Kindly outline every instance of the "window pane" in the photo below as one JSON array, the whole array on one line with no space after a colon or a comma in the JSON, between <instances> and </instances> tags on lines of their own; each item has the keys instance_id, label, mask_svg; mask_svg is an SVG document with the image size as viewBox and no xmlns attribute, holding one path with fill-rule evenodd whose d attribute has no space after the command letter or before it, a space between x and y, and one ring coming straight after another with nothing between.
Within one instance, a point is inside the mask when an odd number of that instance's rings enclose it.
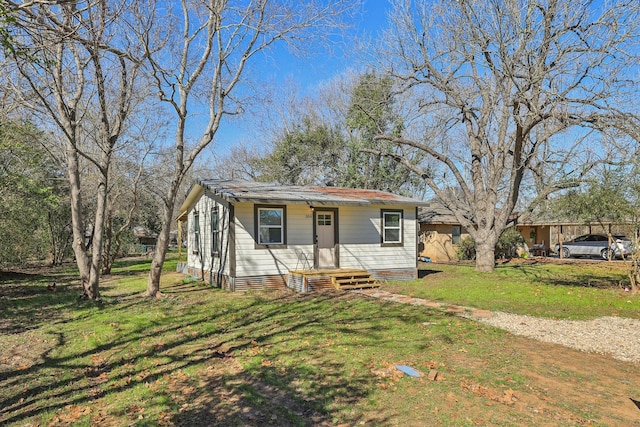
<instances>
[{"instance_id":1,"label":"window pane","mask_svg":"<svg viewBox=\"0 0 640 427\"><path fill-rule=\"evenodd\" d=\"M282 210L278 209L260 209L259 213L260 217L260 226L269 225L282 225Z\"/></svg>"},{"instance_id":2,"label":"window pane","mask_svg":"<svg viewBox=\"0 0 640 427\"><path fill-rule=\"evenodd\" d=\"M212 235L211 242L211 253L214 254L218 252L218 248L219 244L218 239L218 235L219 231L218 226L218 208L213 208L211 212L211 231Z\"/></svg>"},{"instance_id":3,"label":"window pane","mask_svg":"<svg viewBox=\"0 0 640 427\"><path fill-rule=\"evenodd\" d=\"M399 227L400 225L400 214L396 213L385 213L385 227Z\"/></svg>"},{"instance_id":4,"label":"window pane","mask_svg":"<svg viewBox=\"0 0 640 427\"><path fill-rule=\"evenodd\" d=\"M323 214L319 214L318 217L318 225L322 225L329 226L331 225L331 215Z\"/></svg>"},{"instance_id":5,"label":"window pane","mask_svg":"<svg viewBox=\"0 0 640 427\"><path fill-rule=\"evenodd\" d=\"M457 244L460 243L461 239L461 227L459 226L452 226L452 242L453 244Z\"/></svg>"},{"instance_id":6,"label":"window pane","mask_svg":"<svg viewBox=\"0 0 640 427\"><path fill-rule=\"evenodd\" d=\"M385 242L389 243L390 242L400 242L400 230L398 229L386 229L385 232Z\"/></svg>"},{"instance_id":7,"label":"window pane","mask_svg":"<svg viewBox=\"0 0 640 427\"><path fill-rule=\"evenodd\" d=\"M382 243L402 244L402 211L382 211Z\"/></svg>"},{"instance_id":8,"label":"window pane","mask_svg":"<svg viewBox=\"0 0 640 427\"><path fill-rule=\"evenodd\" d=\"M260 243L265 244L279 244L283 243L282 240L282 229L279 227L261 227L260 232Z\"/></svg>"},{"instance_id":9,"label":"window pane","mask_svg":"<svg viewBox=\"0 0 640 427\"><path fill-rule=\"evenodd\" d=\"M256 216L256 243L259 245L282 245L286 244L285 235L286 211L286 207L268 207L270 206L260 207L256 206L255 214Z\"/></svg>"}]
</instances>

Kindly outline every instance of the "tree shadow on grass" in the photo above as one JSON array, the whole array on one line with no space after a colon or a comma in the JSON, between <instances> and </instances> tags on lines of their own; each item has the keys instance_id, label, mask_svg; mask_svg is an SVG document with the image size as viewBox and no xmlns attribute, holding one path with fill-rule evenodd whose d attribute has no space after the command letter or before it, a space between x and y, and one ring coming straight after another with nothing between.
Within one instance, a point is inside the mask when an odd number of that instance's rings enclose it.
<instances>
[{"instance_id":1,"label":"tree shadow on grass","mask_svg":"<svg viewBox=\"0 0 640 427\"><path fill-rule=\"evenodd\" d=\"M334 407L351 407L369 396L375 388L375 380L365 368L355 372L347 368L347 360L323 355L324 349L311 346L305 357L317 355L312 362L304 362L297 347L310 330L323 331L328 336L349 324L354 330L352 339L358 338L374 349L390 340L376 323L391 320L416 324L425 321L425 315L400 309L357 308L356 304L371 304L349 295L333 293L311 295L283 294L231 295L192 283L169 286L164 290L176 297L160 301L129 297L119 299L120 303L109 306L112 332L97 345L78 345L78 336L69 336L63 324L49 332L51 344L31 366L0 373L0 423L21 423L54 412L60 417L74 408L94 408L78 414L90 417L89 423L109 422L109 418L116 417L116 424L128 418L130 423L189 425L335 425ZM137 325L128 320L131 311L158 319ZM205 312L193 316L194 304L207 304ZM118 403L104 404L114 399L123 406L109 414L106 408ZM281 359L300 361L289 366L278 364ZM388 420L381 414L374 424L385 424ZM371 422L354 416L348 423ZM262 363L250 363L257 357Z\"/></svg>"},{"instance_id":2,"label":"tree shadow on grass","mask_svg":"<svg viewBox=\"0 0 640 427\"><path fill-rule=\"evenodd\" d=\"M580 287L602 289L620 288L622 284L626 284L629 280L627 274L616 273L612 273L600 275L589 273L582 274L573 272L567 273L558 272L551 274L547 270L542 270L534 263L512 265L508 267L514 269L534 283L543 283L547 285L573 287Z\"/></svg>"},{"instance_id":3,"label":"tree shadow on grass","mask_svg":"<svg viewBox=\"0 0 640 427\"><path fill-rule=\"evenodd\" d=\"M422 269L422 268L418 270L418 278L421 279L430 275L431 275L443 272L441 270L431 269Z\"/></svg>"},{"instance_id":4,"label":"tree shadow on grass","mask_svg":"<svg viewBox=\"0 0 640 427\"><path fill-rule=\"evenodd\" d=\"M80 285L77 277L56 271L52 269L42 272L0 272L0 330L0 334L14 334L38 328L44 323L56 322L61 312L76 305L80 289Z\"/></svg>"},{"instance_id":5,"label":"tree shadow on grass","mask_svg":"<svg viewBox=\"0 0 640 427\"><path fill-rule=\"evenodd\" d=\"M60 321L60 314L68 310L85 309L89 307L96 307L101 308L108 304L119 303L121 299L140 295L142 291L126 294L119 292L117 299L102 298L96 301L81 300L82 289L77 270L68 266L60 267L41 266L22 270L0 271L0 334L15 334L39 328L44 324L48 325ZM100 293L104 296L114 289L113 283L120 277L138 276L148 270L151 260L142 260L134 258L128 258L117 261L117 267L121 270L115 269L113 274L101 276ZM142 266L133 270L121 269Z\"/></svg>"},{"instance_id":6,"label":"tree shadow on grass","mask_svg":"<svg viewBox=\"0 0 640 427\"><path fill-rule=\"evenodd\" d=\"M199 387L183 387L194 392L183 395L180 411L171 417L172 424L182 426L209 426L214 425L237 426L263 426L267 425L288 426L335 426L335 418L330 409L334 402L344 406L354 406L369 395L374 386L370 375L351 376L348 380L341 375L342 363L324 363L320 366L325 373L324 381L315 383L313 388L304 392L287 387L275 386L269 378L276 377L283 377L283 373L276 368L265 367L256 372L247 372L234 367L235 362L231 360L221 360L226 365L217 367L213 364L198 380ZM364 421L360 415L347 421L349 425L357 425L362 422L371 426L371 419ZM285 374L291 384L305 379L305 375ZM383 414L376 418L376 424L383 425L389 422Z\"/></svg>"},{"instance_id":7,"label":"tree shadow on grass","mask_svg":"<svg viewBox=\"0 0 640 427\"><path fill-rule=\"evenodd\" d=\"M624 278L607 278L590 275L581 275L566 279L558 278L546 279L546 284L556 286L579 287L602 289L609 289L620 288L621 284L628 283L628 278L625 282Z\"/></svg>"}]
</instances>

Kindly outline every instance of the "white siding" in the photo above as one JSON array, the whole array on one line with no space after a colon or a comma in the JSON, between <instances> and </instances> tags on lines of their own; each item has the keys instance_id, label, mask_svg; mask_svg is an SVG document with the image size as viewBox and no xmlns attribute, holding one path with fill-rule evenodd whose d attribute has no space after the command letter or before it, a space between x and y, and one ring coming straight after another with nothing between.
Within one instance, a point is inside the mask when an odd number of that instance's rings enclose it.
<instances>
[{"instance_id":1,"label":"white siding","mask_svg":"<svg viewBox=\"0 0 640 427\"><path fill-rule=\"evenodd\" d=\"M228 238L229 230L229 218L228 209L219 204L205 195L199 199L194 208L189 212L188 222L187 260L189 266L204 274L204 279L216 281L214 275L219 274L229 274L229 242ZM218 225L220 232L220 249L219 253L214 255L211 250L212 240L211 215L213 210L216 206L218 209ZM200 229L200 247L196 249L194 229L195 223L194 217L196 212L198 212Z\"/></svg>"},{"instance_id":2,"label":"white siding","mask_svg":"<svg viewBox=\"0 0 640 427\"><path fill-rule=\"evenodd\" d=\"M415 207L398 207L383 205L377 205L366 207L340 207L339 212L340 268L360 268L370 270L399 269L408 269L416 267L417 246L417 235ZM384 247L381 243L381 212L383 210L403 210L403 245Z\"/></svg>"},{"instance_id":3,"label":"white siding","mask_svg":"<svg viewBox=\"0 0 640 427\"><path fill-rule=\"evenodd\" d=\"M384 270L411 269L416 267L417 245L417 226L414 206L395 207L384 205L376 205L363 207L325 206L338 209L339 243L339 267L373 270ZM255 238L254 203L236 203L234 207L235 219L235 277L285 275L291 270L313 267L313 213L307 205L286 205L286 248L257 248ZM220 217L219 224L223 231L220 256L211 256L211 208L217 204L205 194L189 213L188 254L188 266L198 270L203 269L205 275L230 274L229 243L227 238L229 229L228 218L228 210L219 204ZM387 247L381 245L381 209L403 210L403 245ZM199 211L201 249L194 254L195 237L193 231L193 219L194 211ZM305 254L310 264L305 265L299 258L298 252Z\"/></svg>"},{"instance_id":4,"label":"white siding","mask_svg":"<svg viewBox=\"0 0 640 427\"><path fill-rule=\"evenodd\" d=\"M306 253L313 266L313 238L312 234L313 224L313 215L308 205L287 205L286 211L287 248L256 248L254 216L254 203L237 203L235 207L236 225L236 277L284 274L296 268L303 269L303 263L299 262L296 250Z\"/></svg>"}]
</instances>

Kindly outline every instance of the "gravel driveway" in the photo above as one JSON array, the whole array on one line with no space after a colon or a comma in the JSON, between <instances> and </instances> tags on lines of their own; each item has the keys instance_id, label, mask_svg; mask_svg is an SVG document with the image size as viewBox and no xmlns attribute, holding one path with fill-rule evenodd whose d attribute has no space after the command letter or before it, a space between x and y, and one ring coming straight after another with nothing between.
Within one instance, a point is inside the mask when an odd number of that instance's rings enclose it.
<instances>
[{"instance_id":1,"label":"gravel driveway","mask_svg":"<svg viewBox=\"0 0 640 427\"><path fill-rule=\"evenodd\" d=\"M583 351L609 355L620 360L634 362L640 362L640 320L635 319L612 317L602 317L587 321L557 320L500 312L492 312L490 317L475 318L475 320L506 330L516 335L520 335L546 342L558 344Z\"/></svg>"},{"instance_id":2,"label":"gravel driveway","mask_svg":"<svg viewBox=\"0 0 640 427\"><path fill-rule=\"evenodd\" d=\"M558 344L582 351L609 355L617 359L636 363L640 362L640 320L636 319L613 317L602 317L586 321L564 320L557 320L495 311L481 310L449 305L423 299L396 294L374 288L350 291L353 293L384 300L407 304L418 305L435 308L441 308L467 318L509 331L514 334L550 343Z\"/></svg>"}]
</instances>

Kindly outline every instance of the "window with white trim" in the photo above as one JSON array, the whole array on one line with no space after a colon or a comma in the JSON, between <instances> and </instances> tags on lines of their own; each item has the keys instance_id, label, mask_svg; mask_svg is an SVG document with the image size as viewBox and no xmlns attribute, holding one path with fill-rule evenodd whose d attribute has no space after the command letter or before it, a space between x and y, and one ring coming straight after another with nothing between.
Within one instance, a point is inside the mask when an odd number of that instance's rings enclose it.
<instances>
[{"instance_id":1,"label":"window with white trim","mask_svg":"<svg viewBox=\"0 0 640 427\"><path fill-rule=\"evenodd\" d=\"M200 246L200 230L199 217L199 213L198 211L194 211L193 218L193 225L194 243L194 247L192 248L192 252L197 254L198 252L199 254Z\"/></svg>"},{"instance_id":2,"label":"window with white trim","mask_svg":"<svg viewBox=\"0 0 640 427\"><path fill-rule=\"evenodd\" d=\"M381 220L382 224L381 229L382 233L381 242L383 246L397 246L403 244L403 230L402 226L403 222L403 210L381 210Z\"/></svg>"},{"instance_id":3,"label":"window with white trim","mask_svg":"<svg viewBox=\"0 0 640 427\"><path fill-rule=\"evenodd\" d=\"M286 245L286 206L267 206L255 205L256 231L256 242L259 247L267 247L282 246Z\"/></svg>"},{"instance_id":4,"label":"window with white trim","mask_svg":"<svg viewBox=\"0 0 640 427\"><path fill-rule=\"evenodd\" d=\"M219 212L218 207L213 207L211 210L211 254L215 255L219 253L220 241L219 216Z\"/></svg>"}]
</instances>

